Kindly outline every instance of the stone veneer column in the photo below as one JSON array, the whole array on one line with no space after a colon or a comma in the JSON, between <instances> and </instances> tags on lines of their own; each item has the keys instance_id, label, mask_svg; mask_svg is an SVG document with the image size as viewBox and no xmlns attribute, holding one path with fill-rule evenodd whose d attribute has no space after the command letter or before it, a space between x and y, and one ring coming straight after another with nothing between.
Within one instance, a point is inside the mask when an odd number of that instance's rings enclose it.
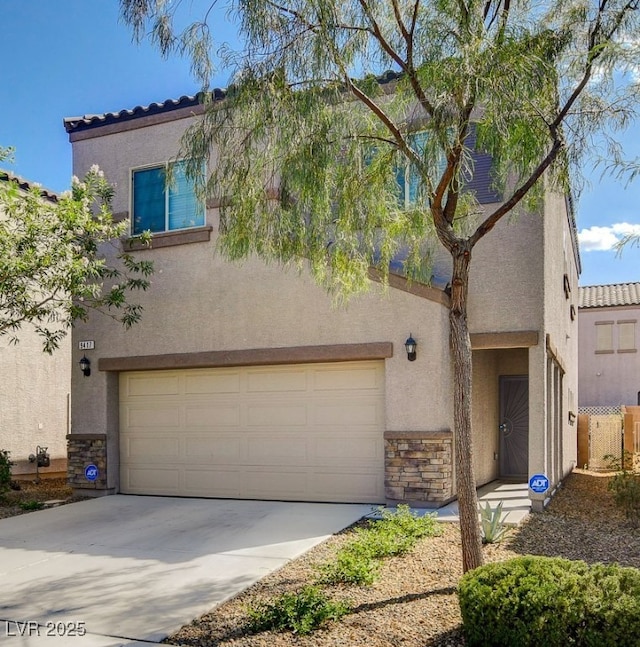
<instances>
[{"instance_id":1,"label":"stone veneer column","mask_svg":"<svg viewBox=\"0 0 640 647\"><path fill-rule=\"evenodd\" d=\"M439 507L453 499L453 449L452 432L448 430L438 431L408 432L385 432L385 496L391 502L401 502L424 507Z\"/></svg>"},{"instance_id":2,"label":"stone veneer column","mask_svg":"<svg viewBox=\"0 0 640 647\"><path fill-rule=\"evenodd\" d=\"M114 493L107 488L107 439L106 434L68 434L67 439L68 463L67 468L68 482L76 494L87 496L101 496ZM85 475L85 468L92 463L98 468L98 478L94 481L88 480Z\"/></svg>"}]
</instances>

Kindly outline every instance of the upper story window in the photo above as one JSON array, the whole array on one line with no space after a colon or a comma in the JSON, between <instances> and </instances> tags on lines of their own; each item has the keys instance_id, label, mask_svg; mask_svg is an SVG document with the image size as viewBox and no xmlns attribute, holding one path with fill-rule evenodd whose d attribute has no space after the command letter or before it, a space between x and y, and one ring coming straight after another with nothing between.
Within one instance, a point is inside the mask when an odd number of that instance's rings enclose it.
<instances>
[{"instance_id":1,"label":"upper story window","mask_svg":"<svg viewBox=\"0 0 640 647\"><path fill-rule=\"evenodd\" d=\"M632 352L636 350L635 332L636 322L627 320L628 321L618 321L618 352Z\"/></svg>"},{"instance_id":2,"label":"upper story window","mask_svg":"<svg viewBox=\"0 0 640 647\"><path fill-rule=\"evenodd\" d=\"M419 193L421 183L421 179L418 170L414 165L407 162L399 167L396 172L396 178L399 188L399 198L400 204L407 208L414 207L421 197ZM429 134L427 131L421 131L410 134L408 137L409 144L418 154L422 155L428 142ZM443 155L438 161L436 172L432 174L433 180L437 182L447 166Z\"/></svg>"},{"instance_id":3,"label":"upper story window","mask_svg":"<svg viewBox=\"0 0 640 647\"><path fill-rule=\"evenodd\" d=\"M596 322L596 353L613 353L613 322Z\"/></svg>"},{"instance_id":4,"label":"upper story window","mask_svg":"<svg viewBox=\"0 0 640 647\"><path fill-rule=\"evenodd\" d=\"M154 233L205 226L205 208L203 202L197 198L193 184L186 176L184 160L172 164L170 181L167 185L166 179L169 163L132 170L132 233L136 235L148 230Z\"/></svg>"}]
</instances>

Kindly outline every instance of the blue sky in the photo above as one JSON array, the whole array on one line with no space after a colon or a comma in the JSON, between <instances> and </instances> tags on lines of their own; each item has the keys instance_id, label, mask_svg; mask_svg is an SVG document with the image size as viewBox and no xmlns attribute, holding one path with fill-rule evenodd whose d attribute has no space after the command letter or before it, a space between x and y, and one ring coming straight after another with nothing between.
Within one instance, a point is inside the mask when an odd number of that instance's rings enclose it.
<instances>
[{"instance_id":1,"label":"blue sky","mask_svg":"<svg viewBox=\"0 0 640 647\"><path fill-rule=\"evenodd\" d=\"M16 148L14 164L1 163L4 168L56 191L69 188L71 173L71 147L61 121L64 117L116 111L197 92L198 86L190 75L188 62L176 58L166 61L148 44L132 44L130 29L119 22L119 0L0 0L1 33L0 44L0 78L3 100L0 104L0 145ZM600 171L590 172L591 184L578 199L576 213L581 243L583 272L579 283L586 285L640 281L640 248L629 248L618 256L611 246L632 226L640 233L640 178L628 187L610 178L600 178ZM640 122L621 137L630 156L640 155L640 127ZM204 0L191 0L183 6L196 17ZM222 24L218 37L226 41L234 35L229 27ZM222 75L214 79L216 85L225 87L226 77Z\"/></svg>"}]
</instances>

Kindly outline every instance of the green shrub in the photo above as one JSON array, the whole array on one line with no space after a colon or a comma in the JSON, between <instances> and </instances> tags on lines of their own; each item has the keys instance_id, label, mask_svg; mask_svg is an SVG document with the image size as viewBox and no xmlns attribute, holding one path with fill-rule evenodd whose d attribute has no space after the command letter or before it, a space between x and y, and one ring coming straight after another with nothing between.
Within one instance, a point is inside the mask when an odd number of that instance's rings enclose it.
<instances>
[{"instance_id":1,"label":"green shrub","mask_svg":"<svg viewBox=\"0 0 640 647\"><path fill-rule=\"evenodd\" d=\"M9 458L10 451L6 450L0 450L0 495L2 495L10 489L11 479L11 469L13 462Z\"/></svg>"},{"instance_id":2,"label":"green shrub","mask_svg":"<svg viewBox=\"0 0 640 647\"><path fill-rule=\"evenodd\" d=\"M45 504L43 502L32 500L27 501L23 501L18 504L21 509L25 511L34 511L38 510L43 509Z\"/></svg>"},{"instance_id":3,"label":"green shrub","mask_svg":"<svg viewBox=\"0 0 640 647\"><path fill-rule=\"evenodd\" d=\"M421 538L440 535L442 530L436 519L436 513L430 513L420 516L405 504L400 504L395 511L383 508L381 512L381 520L370 522L368 527L357 531L358 539L371 550L372 555L379 558L407 553Z\"/></svg>"},{"instance_id":4,"label":"green shrub","mask_svg":"<svg viewBox=\"0 0 640 647\"><path fill-rule=\"evenodd\" d=\"M590 567L583 563L563 559L527 556L514 559L507 562L488 564L465 574L460 582L458 592L467 647L564 647L570 644L585 647L613 647L640 645L640 570L600 564Z\"/></svg>"},{"instance_id":5,"label":"green shrub","mask_svg":"<svg viewBox=\"0 0 640 647\"><path fill-rule=\"evenodd\" d=\"M319 567L319 582L327 584L344 583L358 585L371 585L379 573L381 560L387 557L406 554L421 537L440 535L442 531L433 513L419 516L406 505L399 505L396 511L381 508L381 519L368 522L367 526L355 530L353 539L337 552L335 560Z\"/></svg>"},{"instance_id":6,"label":"green shrub","mask_svg":"<svg viewBox=\"0 0 640 647\"><path fill-rule=\"evenodd\" d=\"M334 584L341 583L360 586L369 586L375 581L380 569L380 560L374 558L360 543L355 542L344 547L337 552L335 559L318 567L319 575L318 582L324 584Z\"/></svg>"},{"instance_id":7,"label":"green shrub","mask_svg":"<svg viewBox=\"0 0 640 647\"><path fill-rule=\"evenodd\" d=\"M290 592L284 593L270 601L258 603L248 608L249 622L248 629L254 633L271 630L280 631L288 630L301 635L308 634L328 621L336 620L349 613L349 606L345 603L332 600L318 588L313 586L307 586L297 592Z\"/></svg>"},{"instance_id":8,"label":"green shrub","mask_svg":"<svg viewBox=\"0 0 640 647\"><path fill-rule=\"evenodd\" d=\"M625 515L635 529L640 527L640 473L634 470L634 455L625 450L622 460L609 455L605 456L605 459L609 459L609 467L618 471L609 482L608 489L612 492L615 504L624 511Z\"/></svg>"}]
</instances>

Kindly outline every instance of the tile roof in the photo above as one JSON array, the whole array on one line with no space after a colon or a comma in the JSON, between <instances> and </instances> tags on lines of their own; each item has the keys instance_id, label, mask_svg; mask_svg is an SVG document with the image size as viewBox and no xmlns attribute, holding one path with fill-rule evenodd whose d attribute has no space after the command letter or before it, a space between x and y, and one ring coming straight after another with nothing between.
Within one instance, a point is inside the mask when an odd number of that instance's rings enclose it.
<instances>
[{"instance_id":1,"label":"tile roof","mask_svg":"<svg viewBox=\"0 0 640 647\"><path fill-rule=\"evenodd\" d=\"M81 116L64 118L63 122L65 129L68 133L84 130L114 123L127 121L144 116L165 113L187 107L193 107L200 104L199 95L184 95L177 99L169 99L159 103L155 102L145 106L137 106L132 109L126 109L115 112L109 112L101 114L89 114ZM221 99L227 93L219 88L212 91L214 99Z\"/></svg>"},{"instance_id":2,"label":"tile roof","mask_svg":"<svg viewBox=\"0 0 640 647\"><path fill-rule=\"evenodd\" d=\"M28 191L36 187L40 190L42 197L52 202L57 202L59 198L58 194L48 189L42 187L37 183L28 181L23 178L12 173L11 172L0 169L0 182L15 182L19 188L25 191Z\"/></svg>"},{"instance_id":3,"label":"tile roof","mask_svg":"<svg viewBox=\"0 0 640 647\"><path fill-rule=\"evenodd\" d=\"M640 305L640 282L633 283L625 283L606 285L585 286L579 288L579 308L593 308L613 306L617 306Z\"/></svg>"},{"instance_id":4,"label":"tile roof","mask_svg":"<svg viewBox=\"0 0 640 647\"><path fill-rule=\"evenodd\" d=\"M63 118L64 128L69 133L84 130L117 122L123 122L144 116L165 113L187 107L193 107L200 104L201 94L195 95L184 95L177 99L169 99L159 103L155 102L145 106L137 106L131 109L99 114L89 114L81 116ZM390 83L400 78L401 73L392 71L388 71L377 77L381 84ZM215 88L210 91L214 100L222 100L227 94L227 89Z\"/></svg>"}]
</instances>

